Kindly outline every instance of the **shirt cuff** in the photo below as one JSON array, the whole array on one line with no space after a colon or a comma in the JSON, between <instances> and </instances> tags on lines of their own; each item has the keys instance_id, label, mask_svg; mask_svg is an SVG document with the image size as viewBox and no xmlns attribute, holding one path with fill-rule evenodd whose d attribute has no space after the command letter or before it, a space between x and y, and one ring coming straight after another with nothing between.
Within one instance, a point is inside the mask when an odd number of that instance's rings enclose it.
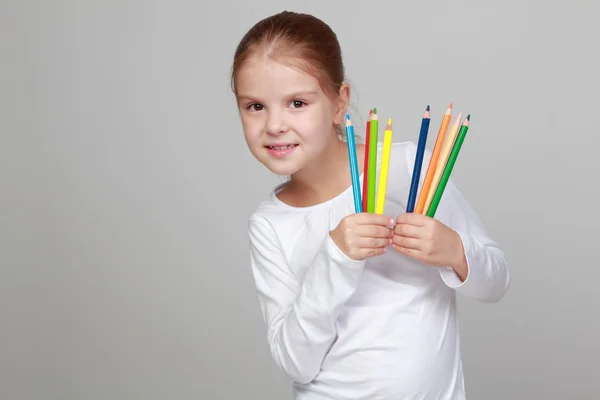
<instances>
[{"instance_id":1,"label":"shirt cuff","mask_svg":"<svg viewBox=\"0 0 600 400\"><path fill-rule=\"evenodd\" d=\"M333 261L339 264L345 264L354 265L358 268L362 267L364 263L364 260L356 260L349 257L338 247L331 237L328 232L327 235L325 246L327 252L330 256Z\"/></svg>"},{"instance_id":2,"label":"shirt cuff","mask_svg":"<svg viewBox=\"0 0 600 400\"><path fill-rule=\"evenodd\" d=\"M451 267L440 267L439 270L441 277L447 286L454 289L464 288L466 286L470 286L470 282L472 281L473 267L477 265L475 261L476 254L475 245L472 238L459 231L456 231L459 235L461 239L467 264L467 277L462 282L455 270Z\"/></svg>"}]
</instances>

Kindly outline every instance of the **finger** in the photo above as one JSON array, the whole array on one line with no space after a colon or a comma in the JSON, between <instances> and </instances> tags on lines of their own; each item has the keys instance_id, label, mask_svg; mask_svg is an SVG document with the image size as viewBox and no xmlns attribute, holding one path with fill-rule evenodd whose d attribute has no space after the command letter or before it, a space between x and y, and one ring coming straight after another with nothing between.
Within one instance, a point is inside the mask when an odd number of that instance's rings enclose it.
<instances>
[{"instance_id":1,"label":"finger","mask_svg":"<svg viewBox=\"0 0 600 400\"><path fill-rule=\"evenodd\" d=\"M392 247L399 252L409 257L416 259L420 259L420 252L417 250L403 247L393 244Z\"/></svg>"},{"instance_id":2,"label":"finger","mask_svg":"<svg viewBox=\"0 0 600 400\"><path fill-rule=\"evenodd\" d=\"M430 218L421 214L413 212L407 213L406 212L399 215L396 219L396 224L406 224L416 226L426 226Z\"/></svg>"},{"instance_id":3,"label":"finger","mask_svg":"<svg viewBox=\"0 0 600 400\"><path fill-rule=\"evenodd\" d=\"M355 218L354 222L358 224L365 225L393 226L395 223L395 219L391 217L383 215L372 213L368 213L362 212L364 213L360 213L354 214Z\"/></svg>"},{"instance_id":4,"label":"finger","mask_svg":"<svg viewBox=\"0 0 600 400\"><path fill-rule=\"evenodd\" d=\"M366 237L361 237L357 243L360 248L367 249L372 249L387 247L390 243L391 238L389 237L382 238Z\"/></svg>"},{"instance_id":5,"label":"finger","mask_svg":"<svg viewBox=\"0 0 600 400\"><path fill-rule=\"evenodd\" d=\"M386 238L390 238L393 234L393 229L382 226L376 225L359 225L356 229L356 234L363 237Z\"/></svg>"},{"instance_id":6,"label":"finger","mask_svg":"<svg viewBox=\"0 0 600 400\"><path fill-rule=\"evenodd\" d=\"M400 224L396 224L393 230L394 234L405 237L417 238L421 238L423 235L423 227L402 223Z\"/></svg>"},{"instance_id":7,"label":"finger","mask_svg":"<svg viewBox=\"0 0 600 400\"><path fill-rule=\"evenodd\" d=\"M404 248L411 249L420 250L421 248L421 241L418 239L413 238L394 235L392 239L393 244Z\"/></svg>"},{"instance_id":8,"label":"finger","mask_svg":"<svg viewBox=\"0 0 600 400\"><path fill-rule=\"evenodd\" d=\"M383 248L367 249L365 252L365 258L367 258L377 256L384 254L387 250L386 247L381 247Z\"/></svg>"}]
</instances>

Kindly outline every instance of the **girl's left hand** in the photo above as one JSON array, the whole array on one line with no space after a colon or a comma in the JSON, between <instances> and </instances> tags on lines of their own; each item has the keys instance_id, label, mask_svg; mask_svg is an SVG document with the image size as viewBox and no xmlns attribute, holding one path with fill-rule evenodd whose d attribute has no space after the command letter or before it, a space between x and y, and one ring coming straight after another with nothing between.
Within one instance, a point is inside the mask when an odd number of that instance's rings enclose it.
<instances>
[{"instance_id":1,"label":"girl's left hand","mask_svg":"<svg viewBox=\"0 0 600 400\"><path fill-rule=\"evenodd\" d=\"M397 217L396 224L393 230L393 248L401 253L432 266L448 266L453 268L462 279L466 276L468 267L461 238L457 232L435 219L416 213L404 213Z\"/></svg>"}]
</instances>

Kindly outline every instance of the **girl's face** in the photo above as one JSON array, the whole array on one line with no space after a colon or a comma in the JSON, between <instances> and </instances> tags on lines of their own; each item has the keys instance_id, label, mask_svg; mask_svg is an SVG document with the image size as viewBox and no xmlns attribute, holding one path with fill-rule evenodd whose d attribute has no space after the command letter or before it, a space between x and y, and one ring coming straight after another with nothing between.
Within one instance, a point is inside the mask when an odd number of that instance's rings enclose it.
<instances>
[{"instance_id":1,"label":"girl's face","mask_svg":"<svg viewBox=\"0 0 600 400\"><path fill-rule=\"evenodd\" d=\"M317 78L298 69L264 58L252 58L240 69L237 78L238 105L246 141L252 154L263 164L274 173L280 175L291 175L301 170L320 156L335 134L335 126L343 119L345 110L343 102L333 100L324 93Z\"/></svg>"}]
</instances>

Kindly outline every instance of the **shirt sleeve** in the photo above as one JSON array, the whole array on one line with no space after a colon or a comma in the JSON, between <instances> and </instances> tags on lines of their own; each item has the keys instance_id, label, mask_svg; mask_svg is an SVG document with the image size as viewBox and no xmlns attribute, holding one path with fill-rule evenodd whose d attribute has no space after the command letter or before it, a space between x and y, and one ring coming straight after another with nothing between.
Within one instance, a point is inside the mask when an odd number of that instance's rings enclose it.
<instances>
[{"instance_id":1,"label":"shirt sleeve","mask_svg":"<svg viewBox=\"0 0 600 400\"><path fill-rule=\"evenodd\" d=\"M510 272L505 254L496 242L491 239L473 208L467 201L454 183L450 179L443 194L443 198L440 202L436 217L443 223L456 231L460 236L468 266L468 275L462 282L452 267L442 267L440 271L441 277L448 286L469 297L485 302L497 302L504 296L510 286Z\"/></svg>"},{"instance_id":2,"label":"shirt sleeve","mask_svg":"<svg viewBox=\"0 0 600 400\"><path fill-rule=\"evenodd\" d=\"M451 177L447 183L434 217L447 226L455 230L460 236L468 266L468 274L464 282L460 279L452 267L440 267L439 271L445 284L460 293L474 299L484 302L498 302L505 295L510 285L510 273L506 256L496 241L490 237L475 210L460 191ZM412 176L412 166L416 153L416 145L411 144L407 159L408 175ZM426 150L423 162L423 172L420 177L422 185L431 155L430 151Z\"/></svg>"},{"instance_id":3,"label":"shirt sleeve","mask_svg":"<svg viewBox=\"0 0 600 400\"><path fill-rule=\"evenodd\" d=\"M262 220L250 219L249 226L251 265L261 309L268 331L268 341L273 358L278 366L292 379L300 383L308 383L318 374L323 360L336 338L336 321L344 304L354 292L359 282L364 266L364 261L356 261L349 258L342 252L327 234L300 282L289 267L278 245L276 236L268 223Z\"/></svg>"}]
</instances>

